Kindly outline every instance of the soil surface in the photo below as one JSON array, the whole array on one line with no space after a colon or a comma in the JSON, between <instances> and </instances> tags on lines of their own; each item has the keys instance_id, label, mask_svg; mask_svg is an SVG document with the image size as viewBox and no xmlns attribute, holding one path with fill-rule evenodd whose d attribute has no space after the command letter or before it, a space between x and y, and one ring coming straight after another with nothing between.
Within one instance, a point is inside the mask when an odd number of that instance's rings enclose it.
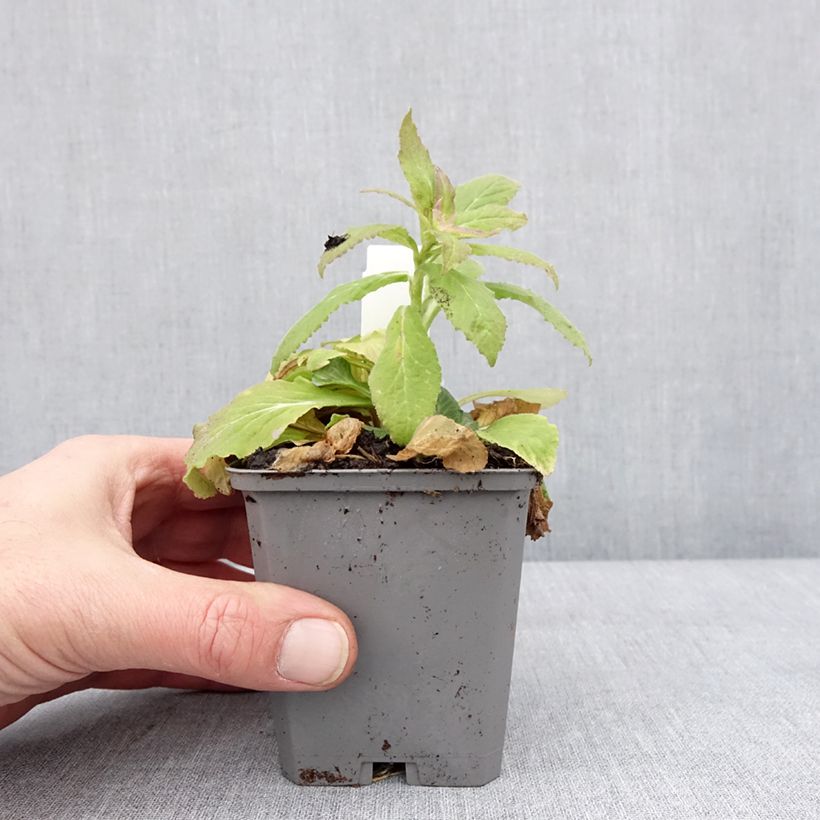
<instances>
[{"instance_id":1,"label":"soil surface","mask_svg":"<svg viewBox=\"0 0 820 820\"><path fill-rule=\"evenodd\" d=\"M378 439L370 431L364 430L349 454L338 458L329 464L315 468L332 470L379 469L399 470L408 469L443 469L440 459L433 457L419 457L406 461L398 462L388 459L387 455L396 454L402 449L386 438ZM245 458L231 462L230 466L242 469L263 470L270 469L279 452L292 446L289 444L265 450L261 448ZM487 443L489 457L486 469L501 469L526 468L530 466L514 452L494 444Z\"/></svg>"}]
</instances>

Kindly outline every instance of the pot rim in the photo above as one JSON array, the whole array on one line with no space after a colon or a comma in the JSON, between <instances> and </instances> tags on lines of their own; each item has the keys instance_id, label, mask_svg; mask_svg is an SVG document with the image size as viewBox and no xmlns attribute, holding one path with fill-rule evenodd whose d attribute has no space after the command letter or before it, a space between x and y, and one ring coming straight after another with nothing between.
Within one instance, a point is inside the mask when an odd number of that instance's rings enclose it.
<instances>
[{"instance_id":1,"label":"pot rim","mask_svg":"<svg viewBox=\"0 0 820 820\"><path fill-rule=\"evenodd\" d=\"M485 470L475 473L463 474L441 469L381 468L331 470L313 470L302 473L281 473L271 470L251 470L227 468L232 487L237 490L251 492L411 492L427 493L470 491L516 491L535 487L540 475L532 468L506 468Z\"/></svg>"},{"instance_id":2,"label":"pot rim","mask_svg":"<svg viewBox=\"0 0 820 820\"><path fill-rule=\"evenodd\" d=\"M316 469L300 472L282 472L271 469L250 469L230 467L226 467L226 471L231 474L242 475L252 474L257 475L273 475L284 478L298 478L310 475L391 475L399 474L420 475L479 476L501 474L509 474L536 473L536 469L531 467L521 468L494 468L468 473L460 473L442 468L403 468L399 467L385 468L370 468L358 469L354 468L338 469Z\"/></svg>"}]
</instances>

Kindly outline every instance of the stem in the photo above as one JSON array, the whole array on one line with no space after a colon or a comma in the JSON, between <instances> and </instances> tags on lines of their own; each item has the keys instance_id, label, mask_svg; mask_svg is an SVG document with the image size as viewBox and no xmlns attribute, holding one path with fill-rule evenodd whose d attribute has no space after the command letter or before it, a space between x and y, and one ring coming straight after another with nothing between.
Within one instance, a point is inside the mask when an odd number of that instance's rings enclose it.
<instances>
[{"instance_id":1,"label":"stem","mask_svg":"<svg viewBox=\"0 0 820 820\"><path fill-rule=\"evenodd\" d=\"M423 314L424 285L426 277L422 267L428 260L431 248L436 243L429 227L429 223L423 215L419 214L421 246L417 254L414 254L415 269L410 284L410 290L411 304Z\"/></svg>"},{"instance_id":2,"label":"stem","mask_svg":"<svg viewBox=\"0 0 820 820\"><path fill-rule=\"evenodd\" d=\"M425 329L429 330L436 317L441 310L440 306L434 299L428 299L426 302L423 310L422 319Z\"/></svg>"}]
</instances>

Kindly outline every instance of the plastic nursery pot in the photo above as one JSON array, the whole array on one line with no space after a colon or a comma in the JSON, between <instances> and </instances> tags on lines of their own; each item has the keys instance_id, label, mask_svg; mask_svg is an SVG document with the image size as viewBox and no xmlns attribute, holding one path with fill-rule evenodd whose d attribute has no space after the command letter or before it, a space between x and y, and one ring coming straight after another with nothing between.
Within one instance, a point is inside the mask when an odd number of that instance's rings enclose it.
<instances>
[{"instance_id":1,"label":"plastic nursery pot","mask_svg":"<svg viewBox=\"0 0 820 820\"><path fill-rule=\"evenodd\" d=\"M285 776L297 783L313 785L362 785L372 783L374 772L404 766L408 784L438 786L479 786L494 780L501 770L527 507L537 476L529 469L497 469L466 476L439 470L312 471L301 476L285 476L273 472L230 469L231 485L244 494L257 578L302 588L333 602L349 614L358 634L359 656L352 676L333 691L272 694L280 760Z\"/></svg>"}]
</instances>

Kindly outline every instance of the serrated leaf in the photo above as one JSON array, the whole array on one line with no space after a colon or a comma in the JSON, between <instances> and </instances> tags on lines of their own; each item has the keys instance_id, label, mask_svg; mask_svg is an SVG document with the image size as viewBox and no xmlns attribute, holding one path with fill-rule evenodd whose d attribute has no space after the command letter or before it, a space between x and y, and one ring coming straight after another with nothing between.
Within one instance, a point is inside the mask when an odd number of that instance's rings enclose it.
<instances>
[{"instance_id":1,"label":"serrated leaf","mask_svg":"<svg viewBox=\"0 0 820 820\"><path fill-rule=\"evenodd\" d=\"M474 344L491 366L495 364L498 355L504 343L507 323L503 313L500 309L492 292L480 281L456 269L442 274L441 269L431 268L428 280L431 294L436 300L453 326L464 334L467 339Z\"/></svg>"},{"instance_id":2,"label":"serrated leaf","mask_svg":"<svg viewBox=\"0 0 820 820\"><path fill-rule=\"evenodd\" d=\"M403 447L408 442L419 423L434 412L441 382L441 369L434 345L428 337L418 310L412 306L401 306L395 312L386 330L385 347L372 369L369 380L373 403L382 424L388 431L392 440Z\"/></svg>"},{"instance_id":3,"label":"serrated leaf","mask_svg":"<svg viewBox=\"0 0 820 820\"><path fill-rule=\"evenodd\" d=\"M342 235L346 237L343 242L325 251L320 258L318 265L318 273L323 277L327 266L361 243L365 241L379 237L410 248L414 253L418 253L418 246L413 238L406 229L401 226L389 224L373 224L365 226L350 228Z\"/></svg>"},{"instance_id":4,"label":"serrated leaf","mask_svg":"<svg viewBox=\"0 0 820 820\"><path fill-rule=\"evenodd\" d=\"M471 243L471 253L480 256L491 256L539 268L545 271L558 290L559 284L557 273L552 265L534 254L526 251L504 246L476 244Z\"/></svg>"},{"instance_id":5,"label":"serrated leaf","mask_svg":"<svg viewBox=\"0 0 820 820\"><path fill-rule=\"evenodd\" d=\"M476 432L480 438L513 451L544 476L549 475L554 470L558 444L558 429L543 416L536 414L516 414L503 417L484 428L479 428Z\"/></svg>"},{"instance_id":6,"label":"serrated leaf","mask_svg":"<svg viewBox=\"0 0 820 820\"><path fill-rule=\"evenodd\" d=\"M435 415L442 415L470 428L475 428L475 423L471 416L463 410L460 404L448 390L442 387L437 400L435 411Z\"/></svg>"},{"instance_id":7,"label":"serrated leaf","mask_svg":"<svg viewBox=\"0 0 820 820\"><path fill-rule=\"evenodd\" d=\"M370 393L368 386L356 378L349 362L343 358L335 358L326 365L312 373L311 382L318 387L328 387L339 388L357 393L369 399Z\"/></svg>"},{"instance_id":8,"label":"serrated leaf","mask_svg":"<svg viewBox=\"0 0 820 820\"><path fill-rule=\"evenodd\" d=\"M337 286L323 299L294 324L282 340L272 360L270 371L275 374L282 363L286 360L326 322L330 315L342 305L362 299L365 295L395 282L408 281L407 273L386 273L369 276Z\"/></svg>"},{"instance_id":9,"label":"serrated leaf","mask_svg":"<svg viewBox=\"0 0 820 820\"><path fill-rule=\"evenodd\" d=\"M402 203L415 211L417 210L413 202L400 194L391 190L382 188L366 188L361 190L362 193L374 193L387 196Z\"/></svg>"},{"instance_id":10,"label":"serrated leaf","mask_svg":"<svg viewBox=\"0 0 820 820\"><path fill-rule=\"evenodd\" d=\"M400 128L399 137L400 147L398 157L402 171L409 185L414 202L420 211L429 215L435 200L435 167L430 158L429 153L419 137L417 129L413 121L411 108L406 114Z\"/></svg>"},{"instance_id":11,"label":"serrated leaf","mask_svg":"<svg viewBox=\"0 0 820 820\"><path fill-rule=\"evenodd\" d=\"M563 336L568 341L582 351L591 365L592 361L590 352L583 335L558 309L541 297L529 290L512 284L497 282L487 282L487 286L494 294L497 299L514 299L532 307Z\"/></svg>"},{"instance_id":12,"label":"serrated leaf","mask_svg":"<svg viewBox=\"0 0 820 820\"><path fill-rule=\"evenodd\" d=\"M567 393L564 389L552 388L524 388L520 389L503 389L486 391L470 394L460 400L460 406L476 400L489 397L509 397L539 404L544 409L553 406L567 397Z\"/></svg>"},{"instance_id":13,"label":"serrated leaf","mask_svg":"<svg viewBox=\"0 0 820 820\"><path fill-rule=\"evenodd\" d=\"M261 382L247 389L210 417L206 423L194 427L194 441L185 458L188 469L184 482L200 497L208 497L217 493L217 488L202 470L208 463L212 469L216 463L208 459L222 459L232 456L243 458L261 447L270 447L283 431L310 410L323 407L360 407L369 405L368 399L351 392L317 387L303 380L295 382L278 380Z\"/></svg>"},{"instance_id":14,"label":"serrated leaf","mask_svg":"<svg viewBox=\"0 0 820 820\"><path fill-rule=\"evenodd\" d=\"M484 236L491 236L503 230L516 231L528 222L525 213L517 212L505 206L493 204L489 204L462 214L457 213L455 217L456 223L459 228L471 229L472 231L479 232Z\"/></svg>"},{"instance_id":15,"label":"serrated leaf","mask_svg":"<svg viewBox=\"0 0 820 820\"><path fill-rule=\"evenodd\" d=\"M455 208L457 213L462 215L490 204L506 206L513 199L521 186L518 182L498 174L489 174L474 179L457 186L455 193Z\"/></svg>"}]
</instances>

